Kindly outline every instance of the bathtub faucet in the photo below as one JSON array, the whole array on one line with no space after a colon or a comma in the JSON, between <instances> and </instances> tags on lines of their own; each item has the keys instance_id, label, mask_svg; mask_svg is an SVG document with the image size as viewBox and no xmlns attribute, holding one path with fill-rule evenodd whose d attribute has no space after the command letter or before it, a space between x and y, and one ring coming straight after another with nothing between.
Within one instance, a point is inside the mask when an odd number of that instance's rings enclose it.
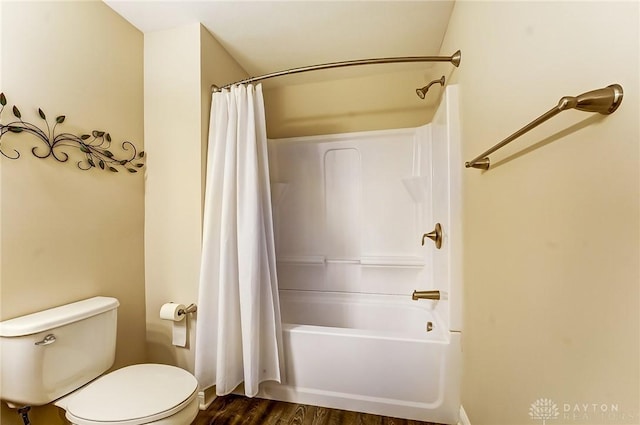
<instances>
[{"instance_id":1,"label":"bathtub faucet","mask_svg":"<svg viewBox=\"0 0 640 425\"><path fill-rule=\"evenodd\" d=\"M439 300L440 300L440 291L438 290L420 291L414 290L412 296L412 300L424 299Z\"/></svg>"}]
</instances>

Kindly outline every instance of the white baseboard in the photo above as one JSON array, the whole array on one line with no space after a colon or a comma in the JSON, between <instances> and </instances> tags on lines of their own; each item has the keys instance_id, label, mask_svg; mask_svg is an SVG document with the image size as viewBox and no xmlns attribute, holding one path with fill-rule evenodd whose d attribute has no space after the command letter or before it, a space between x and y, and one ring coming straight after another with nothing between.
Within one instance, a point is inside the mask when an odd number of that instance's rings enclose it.
<instances>
[{"instance_id":1,"label":"white baseboard","mask_svg":"<svg viewBox=\"0 0 640 425\"><path fill-rule=\"evenodd\" d=\"M208 409L213 402L217 397L215 393L215 386L199 391L197 396L199 401L199 410L203 411Z\"/></svg>"},{"instance_id":2,"label":"white baseboard","mask_svg":"<svg viewBox=\"0 0 640 425\"><path fill-rule=\"evenodd\" d=\"M460 415L458 425L471 425L470 421L462 405L460 407Z\"/></svg>"}]
</instances>

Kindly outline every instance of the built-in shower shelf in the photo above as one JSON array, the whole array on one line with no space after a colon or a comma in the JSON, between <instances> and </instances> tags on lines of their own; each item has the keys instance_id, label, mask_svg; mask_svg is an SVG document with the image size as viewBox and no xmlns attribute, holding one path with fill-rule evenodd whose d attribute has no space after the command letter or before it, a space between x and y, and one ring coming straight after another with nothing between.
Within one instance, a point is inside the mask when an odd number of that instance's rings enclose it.
<instances>
[{"instance_id":1,"label":"built-in shower shelf","mask_svg":"<svg viewBox=\"0 0 640 425\"><path fill-rule=\"evenodd\" d=\"M425 263L422 257L392 257L361 257L360 263L364 266L391 267L423 267Z\"/></svg>"},{"instance_id":2,"label":"built-in shower shelf","mask_svg":"<svg viewBox=\"0 0 640 425\"><path fill-rule=\"evenodd\" d=\"M419 203L425 202L426 200L430 199L430 181L429 177L421 176L413 176L415 177L403 178L402 181L404 186L408 193L411 197L414 202Z\"/></svg>"},{"instance_id":3,"label":"built-in shower shelf","mask_svg":"<svg viewBox=\"0 0 640 425\"><path fill-rule=\"evenodd\" d=\"M328 258L325 260L327 264L348 264L359 265L360 263L360 259L356 258Z\"/></svg>"},{"instance_id":4,"label":"built-in shower shelf","mask_svg":"<svg viewBox=\"0 0 640 425\"><path fill-rule=\"evenodd\" d=\"M325 265L325 256L278 256L276 260L278 264L279 263L298 265Z\"/></svg>"},{"instance_id":5,"label":"built-in shower shelf","mask_svg":"<svg viewBox=\"0 0 640 425\"><path fill-rule=\"evenodd\" d=\"M362 257L358 259L350 258L327 258L324 256L282 256L277 258L277 262L281 264L300 265L315 265L338 264L347 264L374 267L422 267L426 264L421 257L413 257L387 256L383 257L377 256L372 256Z\"/></svg>"}]
</instances>

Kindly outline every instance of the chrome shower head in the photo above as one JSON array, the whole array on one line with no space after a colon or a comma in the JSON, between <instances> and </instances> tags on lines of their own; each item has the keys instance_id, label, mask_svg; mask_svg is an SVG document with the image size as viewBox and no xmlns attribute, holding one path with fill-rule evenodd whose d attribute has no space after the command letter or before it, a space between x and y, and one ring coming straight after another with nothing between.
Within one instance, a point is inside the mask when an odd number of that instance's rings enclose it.
<instances>
[{"instance_id":1,"label":"chrome shower head","mask_svg":"<svg viewBox=\"0 0 640 425\"><path fill-rule=\"evenodd\" d=\"M433 84L440 83L441 86L444 86L445 82L445 78L443 75L440 79L431 81L430 83L425 86L421 88L416 89L416 93L420 99L424 99L428 90Z\"/></svg>"}]
</instances>

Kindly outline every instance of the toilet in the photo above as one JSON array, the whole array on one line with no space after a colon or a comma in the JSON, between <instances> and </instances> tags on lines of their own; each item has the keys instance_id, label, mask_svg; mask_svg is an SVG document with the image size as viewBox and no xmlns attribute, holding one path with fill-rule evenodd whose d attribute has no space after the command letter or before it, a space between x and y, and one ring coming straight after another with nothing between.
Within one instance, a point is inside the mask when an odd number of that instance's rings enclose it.
<instances>
[{"instance_id":1,"label":"toilet","mask_svg":"<svg viewBox=\"0 0 640 425\"><path fill-rule=\"evenodd\" d=\"M139 364L126 367L104 374L114 364L118 300L110 297L95 297L24 316L0 322L0 398L12 408L43 405L50 403L64 409L66 418L74 425L189 425L196 417L199 407L197 395L198 383L194 376L181 368L159 364Z\"/></svg>"}]
</instances>

